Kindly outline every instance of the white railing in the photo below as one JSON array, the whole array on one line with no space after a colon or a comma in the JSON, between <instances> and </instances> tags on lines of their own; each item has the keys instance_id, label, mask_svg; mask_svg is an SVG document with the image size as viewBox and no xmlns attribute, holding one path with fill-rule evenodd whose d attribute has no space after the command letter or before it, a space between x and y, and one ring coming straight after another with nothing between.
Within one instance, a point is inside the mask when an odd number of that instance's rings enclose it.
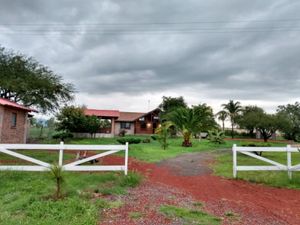
<instances>
[{"instance_id":1,"label":"white railing","mask_svg":"<svg viewBox=\"0 0 300 225\"><path fill-rule=\"evenodd\" d=\"M125 175L127 175L128 169L128 142L124 145L66 145L62 142L58 144L0 144L0 152L32 163L37 165L0 165L0 170L27 171L47 171L51 168L51 164L32 157L21 154L13 150L36 150L45 151L45 154L50 153L46 151L59 151L58 165L62 166L63 170L68 171L124 171ZM94 166L79 165L99 158L119 152L120 151L125 151L124 165L92 165ZM64 151L78 151L104 151L104 152L82 159L77 160L73 162L69 163L63 165Z\"/></svg>"},{"instance_id":2,"label":"white railing","mask_svg":"<svg viewBox=\"0 0 300 225\"><path fill-rule=\"evenodd\" d=\"M292 172L295 171L300 171L300 164L292 165L292 153L295 152L299 153L299 149L297 147L293 147L289 145L285 147L238 147L235 143L232 148L233 154L233 177L236 178L237 176L237 171L287 171L289 179L293 178L292 177ZM238 165L237 154L237 153L241 153L245 155L249 156L267 163L272 164L268 166L260 166L242 165ZM286 164L283 164L256 154L254 152L282 152L286 153L287 158L286 159Z\"/></svg>"}]
</instances>

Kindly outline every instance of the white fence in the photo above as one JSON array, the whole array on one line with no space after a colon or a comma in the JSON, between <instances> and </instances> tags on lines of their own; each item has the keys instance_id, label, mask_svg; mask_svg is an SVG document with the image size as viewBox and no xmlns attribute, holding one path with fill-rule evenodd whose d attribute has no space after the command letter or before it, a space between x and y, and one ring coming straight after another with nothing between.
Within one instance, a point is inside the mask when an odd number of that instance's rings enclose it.
<instances>
[{"instance_id":1,"label":"white fence","mask_svg":"<svg viewBox=\"0 0 300 225\"><path fill-rule=\"evenodd\" d=\"M59 151L58 165L62 166L63 170L68 171L124 171L125 175L127 175L128 167L128 143L125 145L66 145L62 142L56 145L54 144L0 144L0 152L9 155L32 163L37 165L0 165L0 170L27 171L45 171L50 170L51 164L32 157L21 154L13 150L36 150L45 151L45 155L50 153L47 151ZM125 151L124 165L92 165L94 166L79 165L99 158L119 152L120 151ZM103 151L101 153L63 165L64 151L75 151Z\"/></svg>"},{"instance_id":2,"label":"white fence","mask_svg":"<svg viewBox=\"0 0 300 225\"><path fill-rule=\"evenodd\" d=\"M295 171L300 171L300 164L292 165L292 153L295 152L299 153L299 149L296 147L290 147L292 146L288 145L285 147L239 147L235 144L234 144L232 149L233 153L233 177L236 178L237 176L237 171L287 171L289 179L293 178L292 177L292 172ZM260 166L242 165L238 165L237 154L237 153L241 153L243 154L254 158L270 164L269 166ZM282 152L286 153L286 164L283 164L275 161L256 154L253 152L276 152L274 153Z\"/></svg>"}]
</instances>

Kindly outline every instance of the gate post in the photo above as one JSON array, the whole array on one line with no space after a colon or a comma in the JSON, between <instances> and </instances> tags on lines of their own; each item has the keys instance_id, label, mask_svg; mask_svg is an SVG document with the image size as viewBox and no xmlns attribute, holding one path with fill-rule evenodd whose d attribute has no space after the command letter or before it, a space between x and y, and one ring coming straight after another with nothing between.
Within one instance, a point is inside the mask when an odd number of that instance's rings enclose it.
<instances>
[{"instance_id":1,"label":"gate post","mask_svg":"<svg viewBox=\"0 0 300 225\"><path fill-rule=\"evenodd\" d=\"M59 158L59 166L62 166L63 164L63 154L64 146L64 142L61 141L60 143Z\"/></svg>"},{"instance_id":2,"label":"gate post","mask_svg":"<svg viewBox=\"0 0 300 225\"><path fill-rule=\"evenodd\" d=\"M236 144L233 144L232 150L233 152L233 177L236 178L237 176L237 157L236 146L237 148Z\"/></svg>"},{"instance_id":3,"label":"gate post","mask_svg":"<svg viewBox=\"0 0 300 225\"><path fill-rule=\"evenodd\" d=\"M287 145L286 149L287 153L287 166L288 176L291 181L292 178L292 173L291 169L292 165L291 158L291 145Z\"/></svg>"},{"instance_id":4,"label":"gate post","mask_svg":"<svg viewBox=\"0 0 300 225\"><path fill-rule=\"evenodd\" d=\"M124 172L126 176L128 172L128 145L129 147L128 142L126 142L125 157L125 167Z\"/></svg>"}]
</instances>

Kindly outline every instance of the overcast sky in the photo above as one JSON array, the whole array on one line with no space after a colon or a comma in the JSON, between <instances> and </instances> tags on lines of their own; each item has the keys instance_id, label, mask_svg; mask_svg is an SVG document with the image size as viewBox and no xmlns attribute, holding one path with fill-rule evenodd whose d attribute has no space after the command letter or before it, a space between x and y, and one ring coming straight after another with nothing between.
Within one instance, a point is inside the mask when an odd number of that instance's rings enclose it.
<instances>
[{"instance_id":1,"label":"overcast sky","mask_svg":"<svg viewBox=\"0 0 300 225\"><path fill-rule=\"evenodd\" d=\"M280 0L225 1L215 0L204 1L196 0L179 0L157 1L151 0L74 1L0 0L0 45L34 57L40 62L48 66L67 81L74 84L77 91L75 104L84 104L91 108L108 109L117 109L129 111L147 111L149 99L151 108L156 107L161 101L162 96L183 96L189 104L208 103L216 111L220 109L220 105L232 99L241 101L243 105L252 104L264 107L269 112L275 111L277 105L298 101L300 85L299 77L300 67L300 1Z\"/></svg>"}]
</instances>

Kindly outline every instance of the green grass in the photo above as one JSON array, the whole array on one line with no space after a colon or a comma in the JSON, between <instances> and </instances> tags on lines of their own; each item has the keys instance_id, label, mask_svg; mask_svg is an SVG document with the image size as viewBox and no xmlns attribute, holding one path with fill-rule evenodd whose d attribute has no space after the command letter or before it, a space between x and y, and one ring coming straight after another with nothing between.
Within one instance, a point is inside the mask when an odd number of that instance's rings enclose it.
<instances>
[{"instance_id":1,"label":"green grass","mask_svg":"<svg viewBox=\"0 0 300 225\"><path fill-rule=\"evenodd\" d=\"M299 172L293 172L293 179L291 180L288 179L287 172L281 171L238 171L238 179L241 179L256 183L261 183L266 184L271 186L280 187L293 188L300 189L300 176ZM217 155L217 161L213 166L215 174L221 176L228 178L233 178L232 169L232 151L227 151L229 152L224 152ZM260 166L271 165L261 161L245 155L238 153L238 165L262 165ZM268 152L264 152L262 156L286 165L287 158L286 153ZM300 164L300 153L296 153L292 153L292 164Z\"/></svg>"},{"instance_id":2,"label":"green grass","mask_svg":"<svg viewBox=\"0 0 300 225\"><path fill-rule=\"evenodd\" d=\"M128 187L137 186L140 180L140 175L130 173L128 178L119 173L64 173L65 182L63 185L63 192L65 196L62 200L54 201L52 197L55 190L55 185L53 180L48 173L36 172L17 172L7 171L5 172L0 172L0 178L1 182L0 189L0 224L6 225L29 225L33 224L50 225L54 224L61 225L69 224L76 225L87 225L98 224L101 218L100 213L101 209L106 208L120 207L123 204L117 201L109 202L103 199L93 197L95 192L101 192L112 186L110 194L125 194ZM127 180L134 180L134 185L130 182Z\"/></svg>"},{"instance_id":3,"label":"green grass","mask_svg":"<svg viewBox=\"0 0 300 225\"><path fill-rule=\"evenodd\" d=\"M182 138L172 138L168 140L170 144L166 150L163 150L159 142L153 140L149 143L131 144L129 150L129 156L136 158L143 161L150 162L158 162L162 160L175 157L181 154L187 153L216 150L219 149L231 148L234 143L240 145L248 141L227 141L223 144L218 144L212 143L207 140L201 140L193 139L192 143L194 143L192 147L181 147ZM66 142L66 143L79 144L118 144L117 139L119 138L108 138L86 139L73 139ZM285 144L278 143L274 143L270 142L270 146L284 146ZM140 138L144 139L148 136L142 136Z\"/></svg>"},{"instance_id":4,"label":"green grass","mask_svg":"<svg viewBox=\"0 0 300 225\"><path fill-rule=\"evenodd\" d=\"M55 129L51 129L46 127L44 127L41 132L41 128L34 127L30 127L29 132L29 138L32 139L40 139L38 138L50 139L55 131L53 130Z\"/></svg>"},{"instance_id":5,"label":"green grass","mask_svg":"<svg viewBox=\"0 0 300 225\"><path fill-rule=\"evenodd\" d=\"M180 218L183 222L185 224L190 225L194 224L209 225L216 225L221 224L221 219L208 214L202 211L198 210L193 210L185 208L182 208L170 205L164 205L160 207L160 211L170 219L175 218Z\"/></svg>"}]
</instances>

